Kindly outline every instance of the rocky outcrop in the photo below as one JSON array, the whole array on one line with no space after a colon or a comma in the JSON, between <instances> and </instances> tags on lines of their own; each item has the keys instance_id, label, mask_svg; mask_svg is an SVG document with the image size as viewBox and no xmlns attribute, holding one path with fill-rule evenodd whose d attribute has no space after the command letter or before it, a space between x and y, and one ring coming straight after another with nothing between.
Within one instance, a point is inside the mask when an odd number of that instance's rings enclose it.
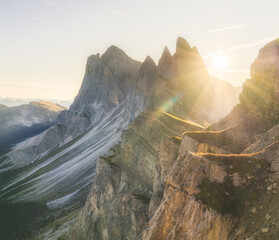
<instances>
[{"instance_id":1,"label":"rocky outcrop","mask_svg":"<svg viewBox=\"0 0 279 240\"><path fill-rule=\"evenodd\" d=\"M234 229L239 223L239 219L245 215L247 211L245 208L257 203L260 195L264 192L263 187L267 185L264 183L268 178L268 162L251 154L234 155L210 153L191 153L197 151L199 143L185 135L177 151L177 159L169 158L171 165L171 169L165 174L161 172L165 181L164 194L157 209L151 217L148 227L145 231L143 239L229 239Z\"/></svg>"}]
</instances>

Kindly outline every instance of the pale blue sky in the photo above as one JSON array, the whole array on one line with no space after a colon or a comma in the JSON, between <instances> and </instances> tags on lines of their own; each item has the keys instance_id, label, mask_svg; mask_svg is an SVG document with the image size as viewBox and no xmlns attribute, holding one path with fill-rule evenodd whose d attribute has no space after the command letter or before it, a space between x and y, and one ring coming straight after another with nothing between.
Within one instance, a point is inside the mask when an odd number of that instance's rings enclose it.
<instances>
[{"instance_id":1,"label":"pale blue sky","mask_svg":"<svg viewBox=\"0 0 279 240\"><path fill-rule=\"evenodd\" d=\"M113 44L118 46L134 59L142 61L148 54L157 62L165 45L174 53L176 38L180 36L185 37L191 45L197 46L201 55L205 57L205 61L211 74L228 81L235 85L240 85L249 75L249 67L258 54L258 50L271 40L279 37L279 2L275 0L209 0L148 0L135 1L129 0L104 0L100 1L88 0L11 0L7 1L1 0L0 5L0 97L45 98L68 99L72 98L76 95L82 80L87 57L92 54L105 51L107 47ZM228 63L226 71L220 74L211 64L217 51L223 51L223 55L227 57Z\"/></svg>"}]
</instances>

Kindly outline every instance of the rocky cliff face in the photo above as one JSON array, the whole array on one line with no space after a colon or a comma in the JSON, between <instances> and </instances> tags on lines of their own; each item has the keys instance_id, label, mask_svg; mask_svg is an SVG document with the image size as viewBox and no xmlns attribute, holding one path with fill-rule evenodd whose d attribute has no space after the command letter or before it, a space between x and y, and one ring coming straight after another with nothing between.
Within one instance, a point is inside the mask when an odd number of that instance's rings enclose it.
<instances>
[{"instance_id":1,"label":"rocky cliff face","mask_svg":"<svg viewBox=\"0 0 279 240\"><path fill-rule=\"evenodd\" d=\"M170 116L161 112L146 111L139 116L135 120L122 135L120 144L111 149L107 157L101 157L98 162L95 180L85 207L76 223L72 235L72 239L140 239L142 235L142 230L149 218L149 205L153 190L153 178L156 172L161 139L164 133L170 136L180 135L186 129L201 129L201 127Z\"/></svg>"},{"instance_id":2,"label":"rocky cliff face","mask_svg":"<svg viewBox=\"0 0 279 240\"><path fill-rule=\"evenodd\" d=\"M143 239L277 239L279 235L278 229L279 221L278 208L276 204L278 200L278 134L277 105L279 100L277 95L278 51L279 44L277 40L264 47L251 67L251 78L245 82L241 96L241 102L227 117L206 129L202 131L186 131L179 146L172 147L170 152L166 145L170 146L167 139L162 139L163 144L161 149L163 153L159 159L161 166L161 175L165 185L160 203L156 209L152 211L148 224L143 235Z\"/></svg>"},{"instance_id":3,"label":"rocky cliff face","mask_svg":"<svg viewBox=\"0 0 279 240\"><path fill-rule=\"evenodd\" d=\"M184 39L178 38L176 53L172 57L166 47L157 67L149 57L144 63L149 63L148 73L138 75L146 81L141 81L142 85L150 84L151 90L147 96L145 106L146 110L138 116L122 135L120 143L111 149L105 157L100 157L97 166L95 179L85 207L71 231L71 239L139 239L146 238L151 234L142 232L159 207L164 195L164 190L166 186L165 177L169 174L178 155L178 150L182 132L189 130L202 130L207 123L219 118L219 113L213 98L215 88L196 49L191 47ZM204 161L204 165L210 166L212 178L214 171L221 171L216 165L212 166ZM221 217L216 215L216 221L222 221ZM148 79L154 79L153 87ZM229 217L226 224L232 224ZM195 204L192 199L188 204ZM158 239L155 232L153 239ZM216 181L222 181L221 176ZM209 217L214 213L208 212ZM186 116L190 120L185 121Z\"/></svg>"}]
</instances>

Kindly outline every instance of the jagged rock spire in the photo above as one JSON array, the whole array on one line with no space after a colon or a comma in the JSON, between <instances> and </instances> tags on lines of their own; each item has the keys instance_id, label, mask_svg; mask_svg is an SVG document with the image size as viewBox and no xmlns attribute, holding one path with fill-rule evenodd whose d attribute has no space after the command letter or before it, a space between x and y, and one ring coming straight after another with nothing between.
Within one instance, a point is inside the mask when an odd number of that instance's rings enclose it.
<instances>
[{"instance_id":1,"label":"jagged rock spire","mask_svg":"<svg viewBox=\"0 0 279 240\"><path fill-rule=\"evenodd\" d=\"M176 53L181 52L179 51L192 50L191 46L190 45L184 38L180 37L178 37L176 45Z\"/></svg>"},{"instance_id":2,"label":"jagged rock spire","mask_svg":"<svg viewBox=\"0 0 279 240\"><path fill-rule=\"evenodd\" d=\"M166 78L170 78L170 70L172 63L173 58L171 54L170 53L169 49L166 47L165 47L161 57L159 60L158 64L157 73L160 76Z\"/></svg>"},{"instance_id":3,"label":"jagged rock spire","mask_svg":"<svg viewBox=\"0 0 279 240\"><path fill-rule=\"evenodd\" d=\"M165 63L171 63L172 57L172 56L168 48L166 47L165 47L160 59L159 60L158 66L159 66Z\"/></svg>"},{"instance_id":4,"label":"jagged rock spire","mask_svg":"<svg viewBox=\"0 0 279 240\"><path fill-rule=\"evenodd\" d=\"M157 67L155 63L151 57L149 56L147 56L145 60L141 65L138 76L137 85L137 91L143 98L144 102L145 102L147 97L149 94L150 90L153 86L156 78L156 69Z\"/></svg>"},{"instance_id":5,"label":"jagged rock spire","mask_svg":"<svg viewBox=\"0 0 279 240\"><path fill-rule=\"evenodd\" d=\"M147 56L144 61L143 64L151 64L155 66L156 66L156 65L153 59L149 56Z\"/></svg>"}]
</instances>

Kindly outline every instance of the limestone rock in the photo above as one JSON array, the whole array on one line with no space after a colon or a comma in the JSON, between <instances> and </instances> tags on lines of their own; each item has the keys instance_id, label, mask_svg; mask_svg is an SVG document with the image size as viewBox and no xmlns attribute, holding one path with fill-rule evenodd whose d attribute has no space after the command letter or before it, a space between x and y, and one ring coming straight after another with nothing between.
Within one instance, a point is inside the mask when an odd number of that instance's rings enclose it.
<instances>
[{"instance_id":1,"label":"limestone rock","mask_svg":"<svg viewBox=\"0 0 279 240\"><path fill-rule=\"evenodd\" d=\"M179 239L195 239L200 240L207 239L211 240L220 239L228 239L234 220L228 216L223 216L207 208L206 206L199 203L192 197L177 189L167 187L164 200L154 216L149 222L149 226L143 237L144 240L166 239L170 239L174 240Z\"/></svg>"}]
</instances>

